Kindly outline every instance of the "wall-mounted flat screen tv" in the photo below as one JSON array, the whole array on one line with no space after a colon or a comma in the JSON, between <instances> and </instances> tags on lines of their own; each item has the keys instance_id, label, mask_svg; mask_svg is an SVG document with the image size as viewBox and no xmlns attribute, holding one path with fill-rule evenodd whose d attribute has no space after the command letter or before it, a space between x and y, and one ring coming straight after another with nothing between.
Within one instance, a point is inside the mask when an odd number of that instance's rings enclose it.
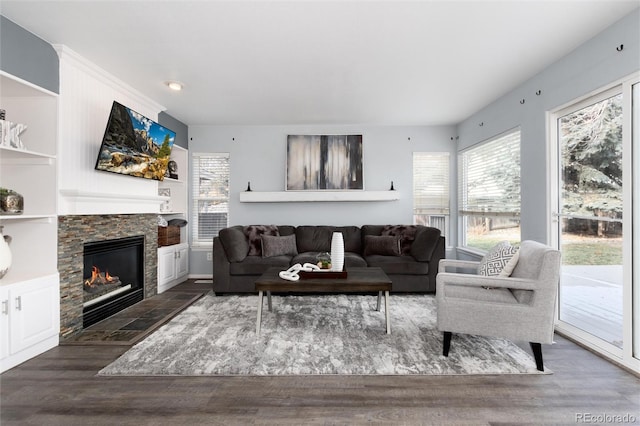
<instances>
[{"instance_id":1,"label":"wall-mounted flat screen tv","mask_svg":"<svg viewBox=\"0 0 640 426\"><path fill-rule=\"evenodd\" d=\"M149 179L163 180L169 163L171 151L175 140L175 132L164 127L152 120L115 101L114 100L96 163L95 169L105 171Z\"/></svg>"}]
</instances>

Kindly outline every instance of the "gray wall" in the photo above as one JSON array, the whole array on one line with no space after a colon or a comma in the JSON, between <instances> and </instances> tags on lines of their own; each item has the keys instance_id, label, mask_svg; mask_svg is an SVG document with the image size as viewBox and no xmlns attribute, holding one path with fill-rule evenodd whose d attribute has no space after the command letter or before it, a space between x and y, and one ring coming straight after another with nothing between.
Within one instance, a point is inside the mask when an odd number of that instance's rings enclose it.
<instances>
[{"instance_id":1,"label":"gray wall","mask_svg":"<svg viewBox=\"0 0 640 426\"><path fill-rule=\"evenodd\" d=\"M228 152L230 156L231 171L230 182L230 225L264 224L319 225L412 224L412 153L416 151L449 152L454 160L456 146L453 126L415 127L385 126L329 126L311 125L304 126L189 126L189 140L190 153L205 152ZM287 134L363 134L364 190L377 191L388 190L392 180L400 198L398 201L366 202L253 203L239 203L239 193L245 190L249 181L253 191L283 191L285 186L286 152ZM192 250L190 260L190 275L211 274L211 262L206 260L206 252Z\"/></svg>"},{"instance_id":2,"label":"gray wall","mask_svg":"<svg viewBox=\"0 0 640 426\"><path fill-rule=\"evenodd\" d=\"M188 137L188 128L186 125L165 112L160 112L158 115L158 123L167 128L173 130L176 134L175 143L183 148L187 149L189 148Z\"/></svg>"},{"instance_id":3,"label":"gray wall","mask_svg":"<svg viewBox=\"0 0 640 426\"><path fill-rule=\"evenodd\" d=\"M550 173L547 162L547 112L557 108L634 72L640 70L640 8L635 11L587 42L516 89L476 113L468 119L458 125L459 145L457 149L461 150L520 125L521 131L521 201L521 219L522 239L530 239L548 243L549 218L550 210L547 193ZM615 49L622 44L624 48L620 53ZM535 95L540 89L541 95ZM525 104L519 103L524 98Z\"/></svg>"},{"instance_id":4,"label":"gray wall","mask_svg":"<svg viewBox=\"0 0 640 426\"><path fill-rule=\"evenodd\" d=\"M0 15L0 69L8 73L55 93L59 93L59 60L56 52L50 44L4 17Z\"/></svg>"}]
</instances>

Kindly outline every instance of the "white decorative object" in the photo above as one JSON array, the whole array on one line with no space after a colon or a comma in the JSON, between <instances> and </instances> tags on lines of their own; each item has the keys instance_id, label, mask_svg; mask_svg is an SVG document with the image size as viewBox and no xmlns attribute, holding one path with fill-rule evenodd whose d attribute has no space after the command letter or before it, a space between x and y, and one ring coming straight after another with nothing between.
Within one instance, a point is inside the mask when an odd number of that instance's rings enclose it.
<instances>
[{"instance_id":1,"label":"white decorative object","mask_svg":"<svg viewBox=\"0 0 640 426\"><path fill-rule=\"evenodd\" d=\"M168 224L167 220L163 217L159 215L157 217L157 225L160 227L167 227L168 225Z\"/></svg>"},{"instance_id":2,"label":"white decorative object","mask_svg":"<svg viewBox=\"0 0 640 426\"><path fill-rule=\"evenodd\" d=\"M331 245L331 255L332 271L342 271L344 264L344 243L343 236L341 232L334 232L332 236Z\"/></svg>"},{"instance_id":3,"label":"white decorative object","mask_svg":"<svg viewBox=\"0 0 640 426\"><path fill-rule=\"evenodd\" d=\"M10 268L12 263L12 254L9 245L11 237L3 235L2 231L2 227L0 227L0 280L4 277Z\"/></svg>"},{"instance_id":4,"label":"white decorative object","mask_svg":"<svg viewBox=\"0 0 640 426\"><path fill-rule=\"evenodd\" d=\"M171 189L169 188L158 188L158 195L164 197L168 197L167 199L163 201L160 205L160 212L164 213L166 212L170 212L171 210Z\"/></svg>"},{"instance_id":5,"label":"white decorative object","mask_svg":"<svg viewBox=\"0 0 640 426\"><path fill-rule=\"evenodd\" d=\"M288 270L279 272L279 277L286 280L291 281L297 281L300 279L299 274L300 271L312 272L320 270L319 266L308 263L302 264L298 263L291 266Z\"/></svg>"},{"instance_id":6,"label":"white decorative object","mask_svg":"<svg viewBox=\"0 0 640 426\"><path fill-rule=\"evenodd\" d=\"M26 149L19 136L27 129L27 124L15 123L10 121L4 120L0 120L0 146L9 147L19 149Z\"/></svg>"}]
</instances>

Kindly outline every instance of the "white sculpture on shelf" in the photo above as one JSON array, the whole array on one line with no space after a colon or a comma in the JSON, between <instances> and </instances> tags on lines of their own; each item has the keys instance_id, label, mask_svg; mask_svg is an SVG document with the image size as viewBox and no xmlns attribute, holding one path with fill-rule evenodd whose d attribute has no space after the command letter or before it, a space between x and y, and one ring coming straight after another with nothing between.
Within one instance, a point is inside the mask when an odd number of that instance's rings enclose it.
<instances>
[{"instance_id":1,"label":"white sculpture on shelf","mask_svg":"<svg viewBox=\"0 0 640 426\"><path fill-rule=\"evenodd\" d=\"M4 120L0 120L0 146L13 148L20 149L26 149L26 148L20 138L21 134L27 129L27 124L15 123L10 121Z\"/></svg>"}]
</instances>

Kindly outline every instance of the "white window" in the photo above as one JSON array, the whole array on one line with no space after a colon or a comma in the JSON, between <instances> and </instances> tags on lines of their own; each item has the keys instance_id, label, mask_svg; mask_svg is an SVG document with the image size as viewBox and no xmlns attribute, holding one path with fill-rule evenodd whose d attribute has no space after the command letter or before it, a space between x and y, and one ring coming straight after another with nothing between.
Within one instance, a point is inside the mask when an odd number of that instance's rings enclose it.
<instances>
[{"instance_id":1,"label":"white window","mask_svg":"<svg viewBox=\"0 0 640 426\"><path fill-rule=\"evenodd\" d=\"M213 237L218 235L218 231L228 226L229 200L229 178L230 170L228 153L192 153L192 204L191 216L192 246L211 246L213 242Z\"/></svg>"},{"instance_id":2,"label":"white window","mask_svg":"<svg viewBox=\"0 0 640 426\"><path fill-rule=\"evenodd\" d=\"M449 167L449 153L413 152L413 218L414 224L429 226L438 228L447 241L449 233L449 186L450 182Z\"/></svg>"},{"instance_id":3,"label":"white window","mask_svg":"<svg viewBox=\"0 0 640 426\"><path fill-rule=\"evenodd\" d=\"M461 228L460 238L462 247L483 251L487 250L500 241L507 240L513 243L520 243L520 129L498 136L461 152L458 159L459 185L458 197L459 217Z\"/></svg>"}]
</instances>

